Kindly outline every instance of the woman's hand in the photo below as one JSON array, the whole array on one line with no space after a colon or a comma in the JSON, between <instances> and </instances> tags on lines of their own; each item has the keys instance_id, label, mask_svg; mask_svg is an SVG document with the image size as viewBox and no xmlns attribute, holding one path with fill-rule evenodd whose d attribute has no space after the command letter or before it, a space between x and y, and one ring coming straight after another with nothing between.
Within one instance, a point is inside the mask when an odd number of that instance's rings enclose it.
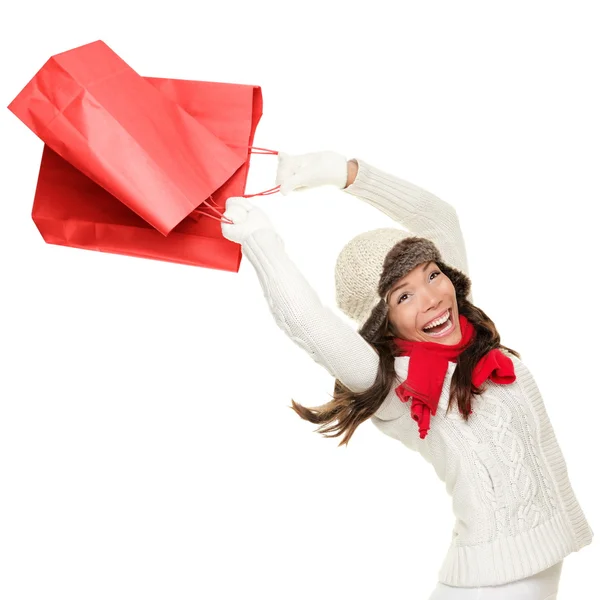
<instances>
[{"instance_id":1,"label":"woman's hand","mask_svg":"<svg viewBox=\"0 0 600 600\"><path fill-rule=\"evenodd\" d=\"M222 222L221 225L222 233L225 238L236 243L242 244L246 238L259 229L274 229L272 224L266 214L259 208L255 206L245 198L241 197L231 197L227 199L223 216L232 221L233 224Z\"/></svg>"},{"instance_id":2,"label":"woman's hand","mask_svg":"<svg viewBox=\"0 0 600 600\"><path fill-rule=\"evenodd\" d=\"M346 187L349 183L349 163L343 155L328 151L297 155L290 155L279 152L278 157L278 168L276 178L276 184L281 186L280 190L282 194L286 195L295 190L304 189L325 185L333 185L341 189Z\"/></svg>"}]
</instances>

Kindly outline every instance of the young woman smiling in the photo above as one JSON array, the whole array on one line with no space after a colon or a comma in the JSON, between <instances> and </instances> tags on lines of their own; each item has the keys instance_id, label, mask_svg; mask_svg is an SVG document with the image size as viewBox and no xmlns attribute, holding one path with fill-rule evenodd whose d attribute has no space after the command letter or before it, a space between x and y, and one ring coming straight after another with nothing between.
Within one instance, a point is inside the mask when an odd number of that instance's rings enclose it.
<instances>
[{"instance_id":1,"label":"young woman smiling","mask_svg":"<svg viewBox=\"0 0 600 600\"><path fill-rule=\"evenodd\" d=\"M356 236L340 251L335 272L337 306L359 326L357 331L324 305L284 251L284 246L265 213L244 198L229 198L224 215L232 222L222 224L223 236L242 245L242 250L254 267L277 324L335 378L333 399L320 407L308 408L293 402L293 408L302 418L320 425L318 431L329 437L344 435L340 444L347 443L358 426L369 419L379 430L421 454L434 468L452 496L456 520L450 544L430 600L507 600L556 600L563 558L590 543L593 535L570 484L565 462L534 379L516 351L502 345L493 321L473 303L464 242L455 209L420 187L381 171L360 160L348 160L335 152L319 152L297 156L279 154L277 180L283 194L318 185L333 185L365 201L403 225L408 231L392 228L375 229Z\"/></svg>"}]
</instances>

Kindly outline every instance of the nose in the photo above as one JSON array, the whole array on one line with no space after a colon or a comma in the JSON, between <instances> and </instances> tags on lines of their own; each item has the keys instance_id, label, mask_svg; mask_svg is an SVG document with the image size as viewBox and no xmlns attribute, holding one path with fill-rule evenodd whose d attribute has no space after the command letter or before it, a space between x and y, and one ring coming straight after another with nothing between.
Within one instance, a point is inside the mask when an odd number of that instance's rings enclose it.
<instances>
[{"instance_id":1,"label":"nose","mask_svg":"<svg viewBox=\"0 0 600 600\"><path fill-rule=\"evenodd\" d=\"M422 300L423 311L426 312L430 311L433 312L438 308L442 300L433 290L428 290L424 292L423 291Z\"/></svg>"}]
</instances>

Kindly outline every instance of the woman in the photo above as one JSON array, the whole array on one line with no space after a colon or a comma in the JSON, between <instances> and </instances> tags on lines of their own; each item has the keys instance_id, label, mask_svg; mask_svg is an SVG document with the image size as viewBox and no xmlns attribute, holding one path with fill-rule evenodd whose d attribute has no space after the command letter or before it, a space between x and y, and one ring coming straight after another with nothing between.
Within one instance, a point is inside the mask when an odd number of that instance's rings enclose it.
<instances>
[{"instance_id":1,"label":"woman","mask_svg":"<svg viewBox=\"0 0 600 600\"><path fill-rule=\"evenodd\" d=\"M360 326L357 332L325 306L285 253L283 244L264 212L242 198L229 198L224 216L232 221L221 226L225 237L242 245L243 252L254 266L277 324L335 378L334 399L321 407L309 408L293 403L294 410L305 419L320 425L319 432L344 435L340 444L348 442L356 427L369 418L379 430L421 454L434 468L452 496L456 521L449 549L439 573L439 582L430 599L496 599L555 600L564 557L590 543L594 535L571 488L564 460L533 377L516 352L500 344L500 337L492 320L473 304L464 243L455 209L419 187L382 172L360 160L351 160L330 151L297 156L279 155L277 181L284 195L301 188L332 184L376 207L409 230L379 229L356 236L342 250L336 262L336 300L340 309Z\"/></svg>"}]
</instances>

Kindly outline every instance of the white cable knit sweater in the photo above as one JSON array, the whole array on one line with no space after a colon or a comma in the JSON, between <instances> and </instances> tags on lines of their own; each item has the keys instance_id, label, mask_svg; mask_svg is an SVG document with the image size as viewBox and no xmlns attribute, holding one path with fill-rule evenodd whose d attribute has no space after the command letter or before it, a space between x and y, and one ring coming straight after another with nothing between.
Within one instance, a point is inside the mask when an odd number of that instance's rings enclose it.
<instances>
[{"instance_id":1,"label":"white cable knit sweater","mask_svg":"<svg viewBox=\"0 0 600 600\"><path fill-rule=\"evenodd\" d=\"M592 541L593 533L572 490L565 462L534 379L524 363L507 352L514 364L517 381L508 385L489 383L488 389L475 400L471 417L465 422L455 406L447 416L450 382L456 363L449 362L437 413L431 416L431 428L425 439L420 440L415 421L410 418L410 403L402 403L392 390L371 420L379 430L421 454L434 468L452 498L456 521L448 551L439 573L439 581L448 585L466 587L500 585L530 576L548 568ZM367 389L375 379L378 360L376 352L357 332L320 301L317 295L286 254L281 238L272 229L261 229L249 236L242 245L243 252L254 266L277 324L333 376L355 391ZM374 206L416 235L427 238L436 244L445 262L469 274L463 238L455 210L450 205L422 189L358 161L359 169L355 182L344 190ZM395 368L402 381L407 377L409 357L396 357Z\"/></svg>"}]
</instances>

